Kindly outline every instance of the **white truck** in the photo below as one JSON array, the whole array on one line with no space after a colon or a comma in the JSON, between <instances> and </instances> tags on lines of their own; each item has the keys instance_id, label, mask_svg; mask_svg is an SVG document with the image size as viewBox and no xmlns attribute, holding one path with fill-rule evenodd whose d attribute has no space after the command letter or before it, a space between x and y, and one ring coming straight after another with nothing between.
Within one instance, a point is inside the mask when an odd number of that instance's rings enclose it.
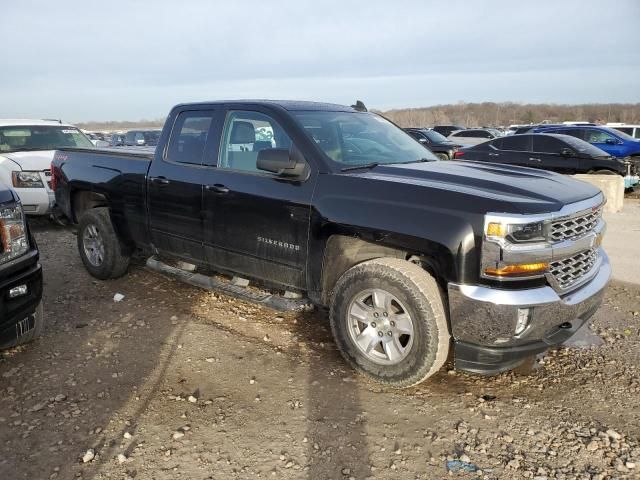
<instances>
[{"instance_id":1,"label":"white truck","mask_svg":"<svg viewBox=\"0 0 640 480\"><path fill-rule=\"evenodd\" d=\"M89 138L75 126L54 120L6 119L0 119L0 182L12 186L20 198L25 213L31 215L46 215L50 214L55 203L55 197L50 185L51 163L55 150L60 148L71 147L94 148L93 144Z\"/></svg>"}]
</instances>

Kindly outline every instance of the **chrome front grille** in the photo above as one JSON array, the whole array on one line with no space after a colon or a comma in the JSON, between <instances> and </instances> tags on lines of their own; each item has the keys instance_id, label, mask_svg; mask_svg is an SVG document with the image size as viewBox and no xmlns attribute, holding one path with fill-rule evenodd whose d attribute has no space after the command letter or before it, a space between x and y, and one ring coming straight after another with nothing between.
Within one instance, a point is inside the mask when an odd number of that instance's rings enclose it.
<instances>
[{"instance_id":1,"label":"chrome front grille","mask_svg":"<svg viewBox=\"0 0 640 480\"><path fill-rule=\"evenodd\" d=\"M586 276L593 269L597 262L598 258L598 251L594 248L561 260L551 262L550 267L550 272L560 289L565 290L578 282Z\"/></svg>"},{"instance_id":2,"label":"chrome front grille","mask_svg":"<svg viewBox=\"0 0 640 480\"><path fill-rule=\"evenodd\" d=\"M602 204L592 210L568 217L565 217L551 222L550 236L553 243L578 238L591 231L595 228L599 220L602 216Z\"/></svg>"}]
</instances>

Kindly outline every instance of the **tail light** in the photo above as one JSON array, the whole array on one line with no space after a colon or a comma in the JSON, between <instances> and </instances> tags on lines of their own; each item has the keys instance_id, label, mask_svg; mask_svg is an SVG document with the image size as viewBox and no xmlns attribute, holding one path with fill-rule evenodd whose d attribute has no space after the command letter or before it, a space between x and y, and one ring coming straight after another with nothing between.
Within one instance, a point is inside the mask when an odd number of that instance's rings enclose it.
<instances>
[{"instance_id":1,"label":"tail light","mask_svg":"<svg viewBox=\"0 0 640 480\"><path fill-rule=\"evenodd\" d=\"M54 191L56 190L57 184L56 170L54 165L52 163L50 168L51 172L51 177L50 184L50 188Z\"/></svg>"},{"instance_id":2,"label":"tail light","mask_svg":"<svg viewBox=\"0 0 640 480\"><path fill-rule=\"evenodd\" d=\"M465 152L461 151L456 151L454 154L454 158L457 159L463 157Z\"/></svg>"}]
</instances>

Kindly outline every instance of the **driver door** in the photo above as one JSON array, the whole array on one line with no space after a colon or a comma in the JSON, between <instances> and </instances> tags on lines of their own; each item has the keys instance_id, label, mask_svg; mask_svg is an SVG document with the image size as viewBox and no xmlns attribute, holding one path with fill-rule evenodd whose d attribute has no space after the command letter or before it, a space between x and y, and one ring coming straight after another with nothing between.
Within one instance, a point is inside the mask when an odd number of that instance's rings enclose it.
<instances>
[{"instance_id":1,"label":"driver door","mask_svg":"<svg viewBox=\"0 0 640 480\"><path fill-rule=\"evenodd\" d=\"M290 179L257 169L256 163L259 150L274 148L291 148L292 141L288 134L272 116L257 106L255 110L236 109L227 111L216 165L203 172L204 194L205 254L208 262L220 269L300 289L306 288L306 269L312 194L316 176L315 169L310 169L310 176L306 179Z\"/></svg>"}]
</instances>

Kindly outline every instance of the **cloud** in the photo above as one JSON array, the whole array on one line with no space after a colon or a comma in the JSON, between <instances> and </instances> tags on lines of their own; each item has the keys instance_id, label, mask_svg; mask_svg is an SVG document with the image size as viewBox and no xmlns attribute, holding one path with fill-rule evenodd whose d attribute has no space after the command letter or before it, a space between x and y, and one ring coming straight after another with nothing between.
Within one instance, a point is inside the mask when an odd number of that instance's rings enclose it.
<instances>
[{"instance_id":1,"label":"cloud","mask_svg":"<svg viewBox=\"0 0 640 480\"><path fill-rule=\"evenodd\" d=\"M640 36L636 27L640 5L632 0L617 2L614 8L597 1L538 2L530 4L500 2L350 1L326 0L322 2L276 1L211 2L207 1L112 1L97 7L90 2L74 0L58 2L24 0L4 6L0 24L4 67L0 79L0 104L5 112L21 116L39 113L77 120L135 118L162 116L173 103L187 100L253 97L279 97L351 102L357 96L380 108L441 103L458 100L477 101L492 100L582 102L637 101L637 88L631 80L640 74Z\"/></svg>"}]
</instances>

